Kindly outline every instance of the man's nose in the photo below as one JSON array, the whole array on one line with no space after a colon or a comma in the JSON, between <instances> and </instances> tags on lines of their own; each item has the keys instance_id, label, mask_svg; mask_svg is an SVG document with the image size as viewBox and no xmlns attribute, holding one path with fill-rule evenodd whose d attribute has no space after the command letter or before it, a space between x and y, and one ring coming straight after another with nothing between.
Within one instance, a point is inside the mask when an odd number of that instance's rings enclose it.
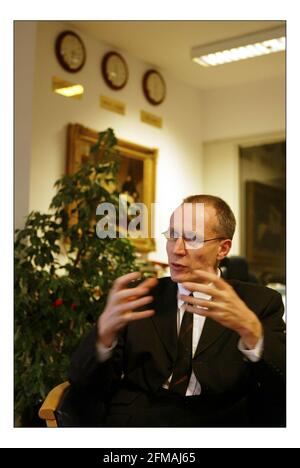
<instances>
[{"instance_id":1,"label":"man's nose","mask_svg":"<svg viewBox=\"0 0 300 468\"><path fill-rule=\"evenodd\" d=\"M179 255L185 255L186 251L184 240L182 238L178 238L175 242L173 253Z\"/></svg>"}]
</instances>

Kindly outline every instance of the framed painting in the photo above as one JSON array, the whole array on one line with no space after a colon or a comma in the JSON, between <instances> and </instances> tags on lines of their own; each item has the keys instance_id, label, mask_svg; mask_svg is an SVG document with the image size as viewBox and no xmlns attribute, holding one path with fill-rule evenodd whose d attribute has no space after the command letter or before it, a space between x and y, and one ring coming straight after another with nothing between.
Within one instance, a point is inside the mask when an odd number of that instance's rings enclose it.
<instances>
[{"instance_id":1,"label":"framed painting","mask_svg":"<svg viewBox=\"0 0 300 468\"><path fill-rule=\"evenodd\" d=\"M285 265L286 206L285 199L285 190L272 186L258 182L250 181L246 183L246 255L249 262L253 269L263 274L269 273L276 275L284 275Z\"/></svg>"},{"instance_id":2,"label":"framed painting","mask_svg":"<svg viewBox=\"0 0 300 468\"><path fill-rule=\"evenodd\" d=\"M120 161L119 170L117 177L118 191L121 195L125 193L129 202L141 202L146 205L148 213L148 226L152 227L152 206L155 202L155 189L156 173L157 149L150 148L137 144L126 141L122 139L118 139L117 144L115 148L118 153ZM69 124L67 135L67 165L66 170L68 174L74 173L86 159L90 157L90 149L97 141L99 132L79 124ZM155 250L155 243L154 238L150 237L143 238L130 239L138 251L146 253Z\"/></svg>"}]
</instances>

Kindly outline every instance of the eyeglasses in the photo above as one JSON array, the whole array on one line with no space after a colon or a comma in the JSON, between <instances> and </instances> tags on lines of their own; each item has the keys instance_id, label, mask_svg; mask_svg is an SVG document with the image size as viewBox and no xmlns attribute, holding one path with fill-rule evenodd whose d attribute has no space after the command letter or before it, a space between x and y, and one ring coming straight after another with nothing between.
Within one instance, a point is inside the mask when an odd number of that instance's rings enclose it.
<instances>
[{"instance_id":1,"label":"eyeglasses","mask_svg":"<svg viewBox=\"0 0 300 468\"><path fill-rule=\"evenodd\" d=\"M218 240L223 240L227 238L225 237L218 237L207 239L203 239L196 233L192 232L184 233L181 236L179 233L172 231L166 230L168 231L166 231L162 233L167 240L171 242L175 242L179 239L183 239L185 246L193 247L191 248L199 247L203 244L209 241Z\"/></svg>"}]
</instances>

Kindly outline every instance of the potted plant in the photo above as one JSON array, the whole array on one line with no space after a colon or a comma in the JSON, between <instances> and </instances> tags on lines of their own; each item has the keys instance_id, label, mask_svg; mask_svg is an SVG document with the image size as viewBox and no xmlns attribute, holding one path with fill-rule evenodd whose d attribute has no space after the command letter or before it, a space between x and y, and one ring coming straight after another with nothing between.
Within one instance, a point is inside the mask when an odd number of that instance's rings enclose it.
<instances>
[{"instance_id":1,"label":"potted plant","mask_svg":"<svg viewBox=\"0 0 300 468\"><path fill-rule=\"evenodd\" d=\"M96 236L95 227L97 205L102 202L112 203L118 211L118 195L115 178L118 165L116 161L111 161L116 140L112 129L99 133L98 141L91 151L91 158L75 174L62 176L55 184L57 191L50 205L50 212L45 214L34 210L28 215L24 228L16 231L15 250L15 412L17 425L31 426L37 424L37 411L49 390L57 384L67 379L70 356L81 338L90 328L104 307L108 292L115 278L137 268L135 250L127 238L101 239Z\"/></svg>"}]
</instances>

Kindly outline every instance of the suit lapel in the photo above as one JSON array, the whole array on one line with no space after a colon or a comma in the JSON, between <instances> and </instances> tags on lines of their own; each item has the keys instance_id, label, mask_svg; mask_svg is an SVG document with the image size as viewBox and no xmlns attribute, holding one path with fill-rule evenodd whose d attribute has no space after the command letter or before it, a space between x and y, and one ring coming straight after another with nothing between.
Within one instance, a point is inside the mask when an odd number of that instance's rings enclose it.
<instances>
[{"instance_id":1,"label":"suit lapel","mask_svg":"<svg viewBox=\"0 0 300 468\"><path fill-rule=\"evenodd\" d=\"M156 313L151 319L165 349L172 360L175 361L177 353L177 344L178 340L177 325L177 283L175 283L169 278L165 278L157 292L155 299L155 307ZM195 353L194 358L203 352L217 340L218 340L223 333L229 330L212 319L206 318L202 333L197 347Z\"/></svg>"},{"instance_id":2,"label":"suit lapel","mask_svg":"<svg viewBox=\"0 0 300 468\"><path fill-rule=\"evenodd\" d=\"M164 287L159 290L156 299L156 312L152 319L157 332L164 347L172 360L173 362L176 358L177 352L177 284L173 282L170 278L166 278Z\"/></svg>"},{"instance_id":3,"label":"suit lapel","mask_svg":"<svg viewBox=\"0 0 300 468\"><path fill-rule=\"evenodd\" d=\"M215 321L209 318L206 318L201 336L197 347L195 352L194 359L198 355L204 351L216 341L227 329Z\"/></svg>"},{"instance_id":4,"label":"suit lapel","mask_svg":"<svg viewBox=\"0 0 300 468\"><path fill-rule=\"evenodd\" d=\"M204 351L216 341L224 332L228 332L229 330L217 322L209 318L206 318L201 336L197 347L195 353L194 357L196 357ZM230 284L236 289L229 279L226 281Z\"/></svg>"}]
</instances>

